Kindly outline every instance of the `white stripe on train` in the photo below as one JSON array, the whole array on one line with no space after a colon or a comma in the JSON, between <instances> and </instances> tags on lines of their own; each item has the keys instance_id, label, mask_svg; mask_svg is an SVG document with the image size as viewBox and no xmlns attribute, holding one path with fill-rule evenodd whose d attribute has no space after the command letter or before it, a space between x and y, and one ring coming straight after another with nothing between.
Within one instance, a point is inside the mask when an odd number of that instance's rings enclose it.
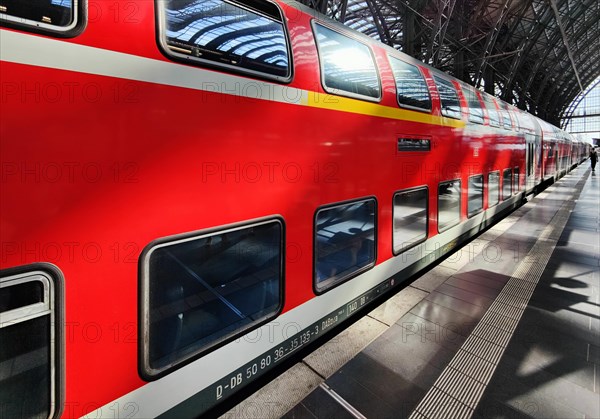
<instances>
[{"instance_id":1,"label":"white stripe on train","mask_svg":"<svg viewBox=\"0 0 600 419\"><path fill-rule=\"evenodd\" d=\"M266 100L289 104L304 105L308 104L308 91L287 86L199 68L98 48L52 39L2 30L0 38L0 57L2 61L125 79L186 88L210 92L215 92L249 98Z\"/></svg>"}]
</instances>

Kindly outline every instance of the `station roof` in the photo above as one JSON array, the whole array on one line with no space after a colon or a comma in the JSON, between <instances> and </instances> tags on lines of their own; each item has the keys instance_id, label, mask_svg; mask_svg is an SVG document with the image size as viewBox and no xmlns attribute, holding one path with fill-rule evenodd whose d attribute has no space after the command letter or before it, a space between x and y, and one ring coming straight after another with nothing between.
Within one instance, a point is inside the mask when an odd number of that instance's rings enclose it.
<instances>
[{"instance_id":1,"label":"station roof","mask_svg":"<svg viewBox=\"0 0 600 419\"><path fill-rule=\"evenodd\" d=\"M426 63L557 125L568 110L571 102L600 76L600 2L596 0L300 0L305 4L350 27L421 60Z\"/></svg>"}]
</instances>

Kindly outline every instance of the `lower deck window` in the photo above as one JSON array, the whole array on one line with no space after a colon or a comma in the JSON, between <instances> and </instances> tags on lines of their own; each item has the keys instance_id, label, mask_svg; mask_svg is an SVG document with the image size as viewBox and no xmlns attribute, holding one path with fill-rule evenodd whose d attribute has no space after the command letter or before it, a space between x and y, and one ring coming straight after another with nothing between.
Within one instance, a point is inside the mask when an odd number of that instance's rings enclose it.
<instances>
[{"instance_id":1,"label":"lower deck window","mask_svg":"<svg viewBox=\"0 0 600 419\"><path fill-rule=\"evenodd\" d=\"M58 415L62 401L60 395L60 382L62 375L60 368L61 350L60 327L62 322L57 310L61 309L58 298L61 284L55 276L42 271L32 271L0 276L0 418L50 418Z\"/></svg>"},{"instance_id":2,"label":"lower deck window","mask_svg":"<svg viewBox=\"0 0 600 419\"><path fill-rule=\"evenodd\" d=\"M493 172L488 174L488 208L498 204L499 200L500 181L500 177L499 172Z\"/></svg>"},{"instance_id":3,"label":"lower deck window","mask_svg":"<svg viewBox=\"0 0 600 419\"><path fill-rule=\"evenodd\" d=\"M147 341L143 343L142 350L143 373L147 379L157 378L187 360L195 358L269 320L279 313L283 304L283 223L277 219L203 234L174 237L149 246L142 256L142 331L139 336L147 336Z\"/></svg>"},{"instance_id":4,"label":"lower deck window","mask_svg":"<svg viewBox=\"0 0 600 419\"><path fill-rule=\"evenodd\" d=\"M483 175L477 175L469 178L468 193L468 217L472 216L479 212L483 209Z\"/></svg>"},{"instance_id":5,"label":"lower deck window","mask_svg":"<svg viewBox=\"0 0 600 419\"><path fill-rule=\"evenodd\" d=\"M399 192L394 195L393 210L393 250L396 255L410 248L423 241L427 238L428 204L428 188L421 188Z\"/></svg>"},{"instance_id":6,"label":"lower deck window","mask_svg":"<svg viewBox=\"0 0 600 419\"><path fill-rule=\"evenodd\" d=\"M438 231L441 232L459 223L460 222L461 202L460 196L461 188L461 180L454 180L451 181L440 183L438 189Z\"/></svg>"},{"instance_id":7,"label":"lower deck window","mask_svg":"<svg viewBox=\"0 0 600 419\"><path fill-rule=\"evenodd\" d=\"M376 202L373 198L365 200L324 208L317 211L315 222L315 240L314 285L316 293L321 293L339 284L374 265L375 261L375 244Z\"/></svg>"},{"instance_id":8,"label":"lower deck window","mask_svg":"<svg viewBox=\"0 0 600 419\"><path fill-rule=\"evenodd\" d=\"M509 198L512 194L512 169L505 169L503 173L503 186L502 190L503 200L505 200Z\"/></svg>"}]
</instances>

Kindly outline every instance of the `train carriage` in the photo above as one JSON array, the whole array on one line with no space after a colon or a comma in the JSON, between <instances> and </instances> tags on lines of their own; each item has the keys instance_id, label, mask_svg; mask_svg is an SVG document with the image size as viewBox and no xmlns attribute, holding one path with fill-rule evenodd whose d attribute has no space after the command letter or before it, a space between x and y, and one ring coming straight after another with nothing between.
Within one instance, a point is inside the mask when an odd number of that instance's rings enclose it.
<instances>
[{"instance_id":1,"label":"train carriage","mask_svg":"<svg viewBox=\"0 0 600 419\"><path fill-rule=\"evenodd\" d=\"M50 1L28 2L5 0L0 11L0 51L2 78L0 225L0 314L0 417L119 417L194 416L209 410L295 353L520 205L525 195L565 168L543 152L557 133L531 116L418 61L351 30L295 2L266 0ZM574 149L564 145L558 161L569 158Z\"/></svg>"}]
</instances>

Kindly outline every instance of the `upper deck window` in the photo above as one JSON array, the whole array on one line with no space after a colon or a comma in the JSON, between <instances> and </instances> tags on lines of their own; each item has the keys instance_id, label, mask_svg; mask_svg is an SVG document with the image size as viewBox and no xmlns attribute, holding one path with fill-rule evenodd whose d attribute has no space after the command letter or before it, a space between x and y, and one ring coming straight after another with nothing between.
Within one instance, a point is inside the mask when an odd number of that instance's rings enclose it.
<instances>
[{"instance_id":1,"label":"upper deck window","mask_svg":"<svg viewBox=\"0 0 600 419\"><path fill-rule=\"evenodd\" d=\"M368 46L356 40L315 22L313 26L316 37L321 69L322 84L327 92L374 101L380 99L381 91L379 77L374 58Z\"/></svg>"},{"instance_id":2,"label":"upper deck window","mask_svg":"<svg viewBox=\"0 0 600 419\"><path fill-rule=\"evenodd\" d=\"M505 129L512 129L512 125L510 116L508 108L508 104L500 102L500 106L501 110L500 112L502 121L502 124Z\"/></svg>"},{"instance_id":3,"label":"upper deck window","mask_svg":"<svg viewBox=\"0 0 600 419\"><path fill-rule=\"evenodd\" d=\"M498 127L500 126L500 119L499 114L493 99L490 97L484 96L484 99L488 113L489 117L489 123L491 126Z\"/></svg>"},{"instance_id":4,"label":"upper deck window","mask_svg":"<svg viewBox=\"0 0 600 419\"><path fill-rule=\"evenodd\" d=\"M441 103L441 111L442 115L448 117L456 119L461 119L461 111L459 98L455 88L451 82L439 77L434 76L434 80L437 87Z\"/></svg>"},{"instance_id":5,"label":"upper deck window","mask_svg":"<svg viewBox=\"0 0 600 419\"><path fill-rule=\"evenodd\" d=\"M469 121L479 124L483 124L484 120L484 116L482 106L476 93L471 87L466 87L462 90L464 90L468 104L469 108Z\"/></svg>"},{"instance_id":6,"label":"upper deck window","mask_svg":"<svg viewBox=\"0 0 600 419\"><path fill-rule=\"evenodd\" d=\"M429 91L422 74L416 66L405 62L394 57L390 56L390 62L396 83L398 104L403 107L424 111L431 112L431 100L429 95Z\"/></svg>"},{"instance_id":7,"label":"upper deck window","mask_svg":"<svg viewBox=\"0 0 600 419\"><path fill-rule=\"evenodd\" d=\"M291 76L291 61L287 36L281 12L275 4L262 0L241 0L236 2L220 0L158 0L159 23L159 37L162 48L169 57L198 64L217 67L232 71L289 82Z\"/></svg>"},{"instance_id":8,"label":"upper deck window","mask_svg":"<svg viewBox=\"0 0 600 419\"><path fill-rule=\"evenodd\" d=\"M55 35L62 36L74 36L78 34L83 27L82 21L83 7L83 0L41 0L36 1L12 0L0 0L0 25L13 26L23 28L37 32L48 32Z\"/></svg>"},{"instance_id":9,"label":"upper deck window","mask_svg":"<svg viewBox=\"0 0 600 419\"><path fill-rule=\"evenodd\" d=\"M518 112L510 109L507 106L507 112L509 112L509 115L512 117L513 127L515 131L521 131L521 127L518 115Z\"/></svg>"}]
</instances>

